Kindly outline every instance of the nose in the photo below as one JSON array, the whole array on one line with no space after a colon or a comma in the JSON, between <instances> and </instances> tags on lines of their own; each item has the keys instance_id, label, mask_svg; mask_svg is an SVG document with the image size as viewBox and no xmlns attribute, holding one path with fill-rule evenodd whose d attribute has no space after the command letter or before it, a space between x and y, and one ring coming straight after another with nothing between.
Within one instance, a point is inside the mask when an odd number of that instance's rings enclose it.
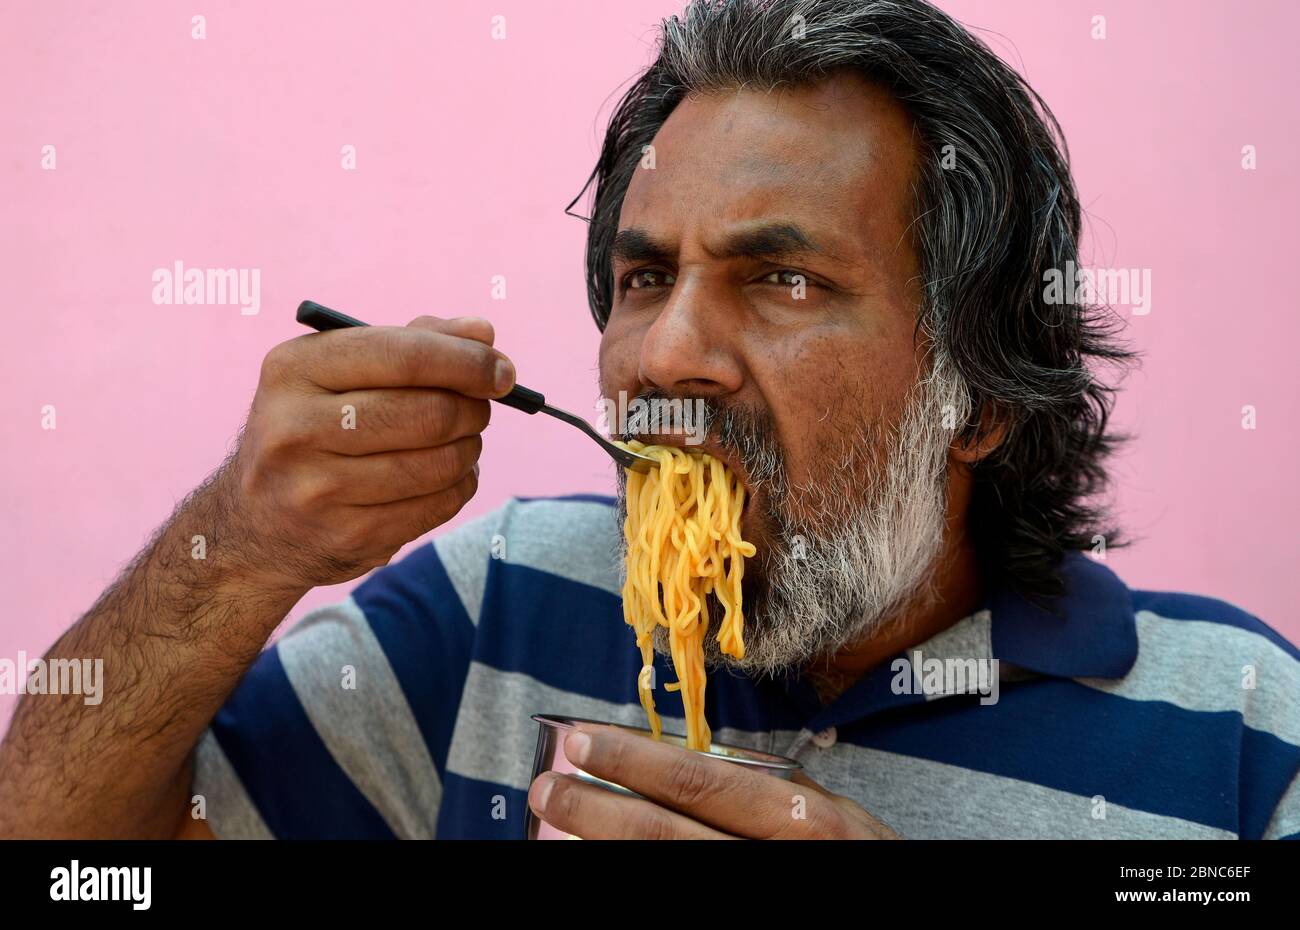
<instances>
[{"instance_id":1,"label":"nose","mask_svg":"<svg viewBox=\"0 0 1300 930\"><path fill-rule=\"evenodd\" d=\"M683 272L654 322L646 331L641 347L638 376L641 383L673 396L730 394L739 390L743 380L743 366L738 348L738 319L729 310L728 297L706 282L692 279Z\"/></svg>"}]
</instances>

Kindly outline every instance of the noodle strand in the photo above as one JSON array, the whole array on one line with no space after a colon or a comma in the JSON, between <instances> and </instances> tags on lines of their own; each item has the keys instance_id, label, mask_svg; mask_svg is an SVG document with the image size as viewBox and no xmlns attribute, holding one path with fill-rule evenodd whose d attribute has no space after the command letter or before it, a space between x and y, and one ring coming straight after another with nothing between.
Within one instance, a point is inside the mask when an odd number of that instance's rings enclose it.
<instances>
[{"instance_id":1,"label":"noodle strand","mask_svg":"<svg viewBox=\"0 0 1300 930\"><path fill-rule=\"evenodd\" d=\"M627 543L626 577L623 589L624 619L634 630L643 665L638 681L638 694L655 740L661 737L662 725L652 695L653 632L658 625L668 629L671 658L679 681L665 685L665 690L680 692L685 713L687 748L708 751L712 736L704 712L706 678L703 642L710 622L707 595L715 594L723 610L716 639L723 654L744 658L742 591L744 559L754 555L755 547L742 539L740 525L745 495L744 485L711 456L689 454L680 449L632 442L619 444L659 462L647 475L627 471L625 539Z\"/></svg>"}]
</instances>

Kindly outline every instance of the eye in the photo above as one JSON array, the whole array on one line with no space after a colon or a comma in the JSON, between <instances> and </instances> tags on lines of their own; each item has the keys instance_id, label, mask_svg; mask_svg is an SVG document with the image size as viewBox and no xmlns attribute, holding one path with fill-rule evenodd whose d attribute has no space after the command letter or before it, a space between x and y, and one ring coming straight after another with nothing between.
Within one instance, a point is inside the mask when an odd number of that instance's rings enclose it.
<instances>
[{"instance_id":1,"label":"eye","mask_svg":"<svg viewBox=\"0 0 1300 930\"><path fill-rule=\"evenodd\" d=\"M643 289L672 286L675 282L675 275L661 270L651 269L642 269L631 272L623 278L623 289Z\"/></svg>"},{"instance_id":2,"label":"eye","mask_svg":"<svg viewBox=\"0 0 1300 930\"><path fill-rule=\"evenodd\" d=\"M813 284L809 276L799 271L791 269L782 269L768 274L762 279L763 283L769 283L792 288L802 284L806 286Z\"/></svg>"}]
</instances>

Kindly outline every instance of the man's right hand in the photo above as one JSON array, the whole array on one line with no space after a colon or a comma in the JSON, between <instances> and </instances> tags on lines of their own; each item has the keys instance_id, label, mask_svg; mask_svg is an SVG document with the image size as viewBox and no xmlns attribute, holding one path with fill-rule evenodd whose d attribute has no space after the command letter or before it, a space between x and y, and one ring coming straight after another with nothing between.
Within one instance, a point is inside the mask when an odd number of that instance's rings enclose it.
<instances>
[{"instance_id":1,"label":"man's right hand","mask_svg":"<svg viewBox=\"0 0 1300 930\"><path fill-rule=\"evenodd\" d=\"M204 825L188 823L192 748L275 628L308 588L350 580L388 561L402 545L452 518L475 492L482 433L489 420L489 398L504 396L514 384L514 366L492 347L493 328L484 320L419 318L406 327L367 327L307 335L278 346L267 356L243 436L232 458L177 508L173 515L89 611L46 652L45 660L101 657L105 671L101 706L88 710L78 694L25 695L0 746L0 836L177 836L211 834ZM209 538L201 557L191 548L195 533Z\"/></svg>"},{"instance_id":2,"label":"man's right hand","mask_svg":"<svg viewBox=\"0 0 1300 930\"><path fill-rule=\"evenodd\" d=\"M266 357L249 417L237 450L215 482L224 517L219 547L224 569L259 588L292 590L345 582L388 562L402 545L452 519L476 491L482 432L490 420L489 398L504 396L514 386L514 365L494 347L492 324L479 318L441 319L423 315L405 327L362 327L306 335L276 346Z\"/></svg>"}]
</instances>

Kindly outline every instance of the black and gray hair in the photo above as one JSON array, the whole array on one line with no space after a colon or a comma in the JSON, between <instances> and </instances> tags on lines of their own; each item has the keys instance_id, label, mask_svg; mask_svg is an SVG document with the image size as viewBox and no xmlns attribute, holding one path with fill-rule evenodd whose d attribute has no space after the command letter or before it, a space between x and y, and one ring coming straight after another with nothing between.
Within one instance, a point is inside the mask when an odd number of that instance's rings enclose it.
<instances>
[{"instance_id":1,"label":"black and gray hair","mask_svg":"<svg viewBox=\"0 0 1300 930\"><path fill-rule=\"evenodd\" d=\"M583 192L595 184L586 250L588 298L594 318L602 330L611 310L613 286L610 250L626 191L644 150L676 106L690 93L737 88L765 90L813 84L837 72L851 71L891 91L915 122L919 171L914 183L915 228L925 292L916 331L960 380L970 413L955 438L975 443L999 426L1005 430L1001 443L973 468L974 494L968 520L985 573L1038 602L1063 590L1057 569L1065 551L1089 548L1098 534L1109 548L1121 543L1098 496L1106 485L1105 458L1123 438L1107 429L1115 390L1093 375L1094 362L1125 366L1136 357L1116 340L1117 319L1103 308L1044 299L1045 274L1077 266L1081 213L1060 125L1037 93L966 28L923 0L695 0L683 13L662 22L657 58L624 95L610 120L599 161Z\"/></svg>"}]
</instances>

